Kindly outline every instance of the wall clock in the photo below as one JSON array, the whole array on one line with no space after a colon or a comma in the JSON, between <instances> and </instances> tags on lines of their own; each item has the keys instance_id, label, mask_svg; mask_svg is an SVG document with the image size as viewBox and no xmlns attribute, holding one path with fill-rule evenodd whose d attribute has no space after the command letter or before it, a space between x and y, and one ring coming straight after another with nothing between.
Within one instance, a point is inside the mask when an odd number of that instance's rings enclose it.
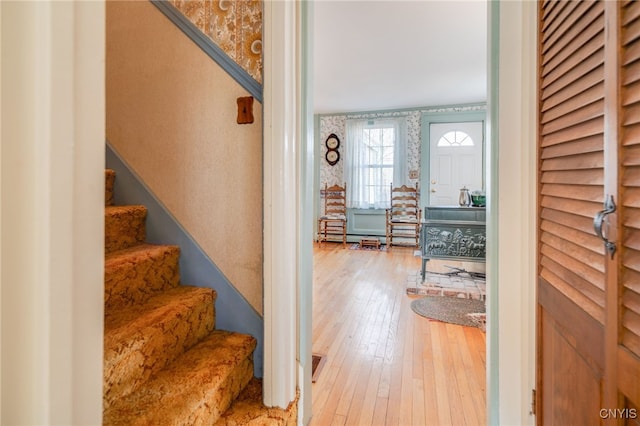
<instances>
[{"instance_id":1,"label":"wall clock","mask_svg":"<svg viewBox=\"0 0 640 426\"><path fill-rule=\"evenodd\" d=\"M334 150L338 149L340 145L340 141L338 137L333 133L327 137L327 138L325 142L326 147L330 150Z\"/></svg>"},{"instance_id":2,"label":"wall clock","mask_svg":"<svg viewBox=\"0 0 640 426\"><path fill-rule=\"evenodd\" d=\"M334 165L339 161L340 156L338 151L331 149L329 149L326 153L325 158L329 165L333 166Z\"/></svg>"}]
</instances>

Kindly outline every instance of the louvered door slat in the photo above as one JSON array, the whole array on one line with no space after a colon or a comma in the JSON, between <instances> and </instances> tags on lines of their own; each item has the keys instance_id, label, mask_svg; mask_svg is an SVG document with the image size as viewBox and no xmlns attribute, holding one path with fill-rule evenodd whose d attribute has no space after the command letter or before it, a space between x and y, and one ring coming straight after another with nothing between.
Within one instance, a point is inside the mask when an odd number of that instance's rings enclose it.
<instances>
[{"instance_id":1,"label":"louvered door slat","mask_svg":"<svg viewBox=\"0 0 640 426\"><path fill-rule=\"evenodd\" d=\"M589 232L593 233L593 216L596 214L591 214L592 210L599 208L602 204L587 201L577 200L559 199L555 197L543 196L540 203L542 207L578 216L581 216L590 220L591 224L589 228ZM600 210L596 210L596 212Z\"/></svg>"},{"instance_id":2,"label":"louvered door slat","mask_svg":"<svg viewBox=\"0 0 640 426\"><path fill-rule=\"evenodd\" d=\"M600 169L604 166L603 155L599 152L592 153L588 153L577 156L572 156L568 157L547 159L542 161L541 170L546 171L562 171L571 170L594 169Z\"/></svg>"},{"instance_id":3,"label":"louvered door slat","mask_svg":"<svg viewBox=\"0 0 640 426\"><path fill-rule=\"evenodd\" d=\"M626 208L630 214L629 217L625 217L624 221L624 225L629 227L635 228L634 223L640 223L640 211L634 211L630 209L640 209L640 189L636 186L632 186L625 189L625 193L624 197L622 201L622 205Z\"/></svg>"},{"instance_id":4,"label":"louvered door slat","mask_svg":"<svg viewBox=\"0 0 640 426\"><path fill-rule=\"evenodd\" d=\"M593 235L585 233L576 233L574 229L557 223L543 220L540 226L541 230L564 239L574 241L581 246L597 254L602 255L604 250L600 239Z\"/></svg>"},{"instance_id":5,"label":"louvered door slat","mask_svg":"<svg viewBox=\"0 0 640 426\"><path fill-rule=\"evenodd\" d=\"M622 112L622 125L631 125L640 122L640 105L636 103L633 103L626 105Z\"/></svg>"},{"instance_id":6,"label":"louvered door slat","mask_svg":"<svg viewBox=\"0 0 640 426\"><path fill-rule=\"evenodd\" d=\"M622 241L625 247L628 252L629 253L625 252L626 255L633 256L640 256L640 233L635 229L627 229L625 236Z\"/></svg>"},{"instance_id":7,"label":"louvered door slat","mask_svg":"<svg viewBox=\"0 0 640 426\"><path fill-rule=\"evenodd\" d=\"M622 56L622 62L626 62L626 65L624 65L624 73L621 77L621 85L627 85L634 82L638 81L640 78L640 63L637 59L635 55L630 55L628 51L625 50ZM623 95L625 94L623 91Z\"/></svg>"},{"instance_id":8,"label":"louvered door slat","mask_svg":"<svg viewBox=\"0 0 640 426\"><path fill-rule=\"evenodd\" d=\"M624 127L622 131L623 136L621 141L623 146L631 146L640 144L640 124L631 124ZM622 158L624 161L624 156Z\"/></svg>"},{"instance_id":9,"label":"louvered door slat","mask_svg":"<svg viewBox=\"0 0 640 426\"><path fill-rule=\"evenodd\" d=\"M562 198L577 200L584 200L602 203L603 195L597 186L579 185L574 185L570 186L566 185L550 184L543 184L541 188L541 194Z\"/></svg>"},{"instance_id":10,"label":"louvered door slat","mask_svg":"<svg viewBox=\"0 0 640 426\"><path fill-rule=\"evenodd\" d=\"M640 101L640 80L632 80L625 85L630 89L623 93L621 101L623 106L627 106L631 105ZM640 73L639 75L633 77L640 77ZM640 66L638 70L640 72ZM626 124L632 124L631 122Z\"/></svg>"},{"instance_id":11,"label":"louvered door slat","mask_svg":"<svg viewBox=\"0 0 640 426\"><path fill-rule=\"evenodd\" d=\"M545 219L574 229L579 232L590 233L593 228L593 218L581 216L564 211L560 211L547 208L543 208L540 214L541 219Z\"/></svg>"},{"instance_id":12,"label":"louvered door slat","mask_svg":"<svg viewBox=\"0 0 640 426\"><path fill-rule=\"evenodd\" d=\"M639 294L640 294L640 265L632 263L626 263L623 258L624 272L621 277L622 283L624 287L629 289Z\"/></svg>"},{"instance_id":13,"label":"louvered door slat","mask_svg":"<svg viewBox=\"0 0 640 426\"><path fill-rule=\"evenodd\" d=\"M628 228L632 228L637 230L640 229L640 205L632 205L627 201L626 196L622 205L628 214L622 218L622 223L624 227Z\"/></svg>"},{"instance_id":14,"label":"louvered door slat","mask_svg":"<svg viewBox=\"0 0 640 426\"><path fill-rule=\"evenodd\" d=\"M545 150L541 154L541 159L545 159L570 156L574 155L578 152L585 153L602 151L602 139L601 135L594 135L589 137L567 142L553 146L545 147Z\"/></svg>"},{"instance_id":15,"label":"louvered door slat","mask_svg":"<svg viewBox=\"0 0 640 426\"><path fill-rule=\"evenodd\" d=\"M622 182L623 186L628 187L635 187L640 186L640 168L634 167L624 167L622 175Z\"/></svg>"}]
</instances>

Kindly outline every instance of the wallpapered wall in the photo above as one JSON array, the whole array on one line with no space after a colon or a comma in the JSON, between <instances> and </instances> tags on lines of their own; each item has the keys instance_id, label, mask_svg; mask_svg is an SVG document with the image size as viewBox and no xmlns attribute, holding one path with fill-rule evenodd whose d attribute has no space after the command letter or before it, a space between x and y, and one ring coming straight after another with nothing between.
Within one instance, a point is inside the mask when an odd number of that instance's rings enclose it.
<instances>
[{"instance_id":1,"label":"wallpapered wall","mask_svg":"<svg viewBox=\"0 0 640 426\"><path fill-rule=\"evenodd\" d=\"M407 147L407 170L409 174L408 179L409 184L414 185L420 180L421 128L421 118L423 113L439 113L473 111L485 111L486 106L461 106L459 107L443 107L423 108L411 110L347 114L342 115L332 114L319 116L319 139L316 143L320 144L321 148L320 155L320 173L319 180L320 188L324 188L325 184L331 185L344 183L344 162L346 135L346 123L348 119L356 119L360 118L377 119L396 117L406 117L408 130ZM339 150L342 159L332 167L324 160L327 149L325 145L325 140L332 133L336 134L341 142Z\"/></svg>"},{"instance_id":2,"label":"wallpapered wall","mask_svg":"<svg viewBox=\"0 0 640 426\"><path fill-rule=\"evenodd\" d=\"M172 4L237 63L251 75L257 82L262 83L262 0L171 0Z\"/></svg>"},{"instance_id":3,"label":"wallpapered wall","mask_svg":"<svg viewBox=\"0 0 640 426\"><path fill-rule=\"evenodd\" d=\"M106 92L106 136L114 148L200 246L227 278L259 313L263 313L262 228L262 105L254 103L255 123L240 125L236 124L237 106L236 99L249 94L148 1L108 1L107 6Z\"/></svg>"}]
</instances>

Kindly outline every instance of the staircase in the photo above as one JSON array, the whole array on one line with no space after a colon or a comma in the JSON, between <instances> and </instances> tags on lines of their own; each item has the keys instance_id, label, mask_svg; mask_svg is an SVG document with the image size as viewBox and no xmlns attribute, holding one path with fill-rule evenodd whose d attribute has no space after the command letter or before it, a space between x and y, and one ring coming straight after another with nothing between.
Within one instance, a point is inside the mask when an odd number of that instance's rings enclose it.
<instances>
[{"instance_id":1,"label":"staircase","mask_svg":"<svg viewBox=\"0 0 640 426\"><path fill-rule=\"evenodd\" d=\"M189 425L296 424L296 402L285 410L263 407L261 380L253 378L253 353L257 342L252 336L215 329L215 290L181 285L178 264L180 249L176 246L147 244L145 223L147 211L144 206L113 206L114 171L107 169L105 199L105 289L103 419L104 425Z\"/></svg>"}]
</instances>

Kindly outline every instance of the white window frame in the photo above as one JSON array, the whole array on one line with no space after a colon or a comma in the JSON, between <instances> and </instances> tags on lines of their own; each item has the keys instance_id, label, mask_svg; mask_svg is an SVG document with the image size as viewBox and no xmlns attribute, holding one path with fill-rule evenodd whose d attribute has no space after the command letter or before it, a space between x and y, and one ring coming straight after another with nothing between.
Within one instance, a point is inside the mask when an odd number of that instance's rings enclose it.
<instances>
[{"instance_id":1,"label":"white window frame","mask_svg":"<svg viewBox=\"0 0 640 426\"><path fill-rule=\"evenodd\" d=\"M380 209L389 208L389 195L391 183L395 186L400 186L407 183L407 158L406 154L407 138L407 126L405 117L370 120L366 119L348 120L346 126L345 180L347 184L347 207L366 209L373 208ZM393 178L388 187L386 183L377 183L378 194L371 196L370 191L372 185L369 181L368 176L369 171L374 168L388 168L384 164L372 165L368 160L365 138L365 132L375 129L388 129L393 129L394 133L393 150Z\"/></svg>"}]
</instances>

